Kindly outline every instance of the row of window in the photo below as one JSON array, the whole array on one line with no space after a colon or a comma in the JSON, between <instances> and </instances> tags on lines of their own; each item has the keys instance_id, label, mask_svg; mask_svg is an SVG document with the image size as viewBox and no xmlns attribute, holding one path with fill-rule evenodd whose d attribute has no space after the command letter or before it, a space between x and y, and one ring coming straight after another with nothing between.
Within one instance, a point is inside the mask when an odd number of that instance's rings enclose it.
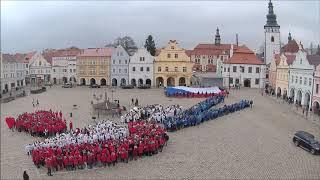
<instances>
[{"instance_id":1,"label":"row of window","mask_svg":"<svg viewBox=\"0 0 320 180\"><path fill-rule=\"evenodd\" d=\"M200 55L196 55L195 57L196 59L194 60L199 62L197 63L200 63ZM211 56L211 55L207 58L212 59L219 59L219 56ZM220 56L220 60L223 61L224 60L224 56ZM202 59L206 59L206 56L202 56Z\"/></svg>"},{"instance_id":2,"label":"row of window","mask_svg":"<svg viewBox=\"0 0 320 180\"><path fill-rule=\"evenodd\" d=\"M76 62L80 65L97 65L101 64L102 65L107 64L107 60L90 60L92 61L84 60L78 60L78 62Z\"/></svg>"},{"instance_id":3,"label":"row of window","mask_svg":"<svg viewBox=\"0 0 320 180\"><path fill-rule=\"evenodd\" d=\"M171 58L171 54L169 52L167 55L167 58ZM174 58L178 59L176 58L178 58L178 54L174 54Z\"/></svg>"},{"instance_id":4,"label":"row of window","mask_svg":"<svg viewBox=\"0 0 320 180\"><path fill-rule=\"evenodd\" d=\"M174 72L179 72L179 68L178 67L174 67ZM182 70L182 72L187 72L187 67L183 67ZM169 67L165 67L165 72L169 72ZM162 70L162 68L160 67L158 67L158 72L161 72Z\"/></svg>"},{"instance_id":5,"label":"row of window","mask_svg":"<svg viewBox=\"0 0 320 180\"><path fill-rule=\"evenodd\" d=\"M123 69L123 72L122 69L118 69L118 73L127 73L127 69ZM116 69L113 69L113 73L116 73Z\"/></svg>"},{"instance_id":6,"label":"row of window","mask_svg":"<svg viewBox=\"0 0 320 180\"><path fill-rule=\"evenodd\" d=\"M241 66L240 67L240 72L245 73L245 67ZM261 68L257 67L256 66L255 73L260 73L260 69ZM233 72L237 72L237 66L233 66L232 69L233 67ZM228 72L231 70L228 68L224 67L224 72ZM248 73L252 73L252 67L248 67Z\"/></svg>"},{"instance_id":7,"label":"row of window","mask_svg":"<svg viewBox=\"0 0 320 180\"><path fill-rule=\"evenodd\" d=\"M208 59L208 64L213 64L214 60L212 59ZM195 63L200 64L200 59L195 59Z\"/></svg>"},{"instance_id":8,"label":"row of window","mask_svg":"<svg viewBox=\"0 0 320 180\"><path fill-rule=\"evenodd\" d=\"M304 80L302 77L294 76L296 77L292 76L291 78L291 82L294 83L294 81L297 85L298 84L298 80L299 80L299 84L302 85L303 82L303 85L307 85L308 82L309 87L310 86L312 85L312 78L309 78L309 81L307 82L308 78L304 77Z\"/></svg>"},{"instance_id":9,"label":"row of window","mask_svg":"<svg viewBox=\"0 0 320 180\"><path fill-rule=\"evenodd\" d=\"M123 62L120 60L118 60L118 64L121 64ZM126 60L124 60L124 64L127 64L129 62ZM116 60L113 60L113 64L116 64Z\"/></svg>"},{"instance_id":10,"label":"row of window","mask_svg":"<svg viewBox=\"0 0 320 180\"><path fill-rule=\"evenodd\" d=\"M44 70L37 70L37 75L38 74L43 74L45 72L47 74L51 73L50 72L50 70L42 71ZM31 74L35 74L36 72L35 70L31 70Z\"/></svg>"},{"instance_id":11,"label":"row of window","mask_svg":"<svg viewBox=\"0 0 320 180\"><path fill-rule=\"evenodd\" d=\"M14 67L19 68L28 68L28 64L16 63L16 66L13 65L15 64L11 64L10 67L10 69L13 69ZM6 64L4 65L4 69L6 69L10 66L7 64Z\"/></svg>"},{"instance_id":12,"label":"row of window","mask_svg":"<svg viewBox=\"0 0 320 180\"><path fill-rule=\"evenodd\" d=\"M260 81L260 79L259 78L255 78L255 85L259 85ZM233 84L234 82L234 78L231 78L230 76L229 80L230 84ZM235 78L235 84L239 84L239 78Z\"/></svg>"},{"instance_id":13,"label":"row of window","mask_svg":"<svg viewBox=\"0 0 320 180\"><path fill-rule=\"evenodd\" d=\"M135 72L136 71L136 67L132 67L132 71ZM140 67L140 71L143 72L144 71L144 67ZM150 67L146 67L146 71L149 72L150 71Z\"/></svg>"},{"instance_id":14,"label":"row of window","mask_svg":"<svg viewBox=\"0 0 320 180\"><path fill-rule=\"evenodd\" d=\"M75 74L76 70L77 69L69 69L69 70L70 73L74 72ZM67 72L67 69L63 69L62 72ZM56 69L53 69L53 72L56 72Z\"/></svg>"}]
</instances>

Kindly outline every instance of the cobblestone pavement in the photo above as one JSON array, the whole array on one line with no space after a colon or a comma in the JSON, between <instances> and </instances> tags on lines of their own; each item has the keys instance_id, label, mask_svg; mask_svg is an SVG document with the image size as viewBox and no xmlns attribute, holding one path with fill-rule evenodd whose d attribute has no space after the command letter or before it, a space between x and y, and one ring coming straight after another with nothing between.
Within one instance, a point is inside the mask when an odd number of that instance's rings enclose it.
<instances>
[{"instance_id":1,"label":"cobblestone pavement","mask_svg":"<svg viewBox=\"0 0 320 180\"><path fill-rule=\"evenodd\" d=\"M320 139L320 127L316 124L295 113L289 108L271 98L261 95L258 90L250 89L233 90L225 102L229 104L243 98L249 98L254 100L254 107L206 122L196 127L188 128L169 134L170 139L163 152L153 156L132 161L127 164L121 163L114 167L100 168L89 170L79 170L71 172L61 171L53 173L54 177L47 177L45 168L37 169L32 163L31 157L25 154L24 145L37 140L24 133L10 132L2 118L8 115L16 116L25 111L33 111L32 98L39 99L40 105L37 109L50 108L54 110L66 109L62 113L74 112L73 123L75 127L82 127L91 122L90 107L90 101L93 93L108 91L109 97L112 93L107 89L90 89L86 87L79 87L71 89L63 89L59 87L53 87L46 92L38 95L32 95L1 105L1 179L22 179L22 170L27 170L31 179L156 179L236 179L320 179L320 156L314 156L300 148L295 147L292 141L292 136L296 130L304 130L312 133ZM142 105L158 103L167 105L178 103L187 108L202 99L171 99L164 96L161 89L142 90L138 89L127 90L119 89L112 95L123 105L129 106L132 97L137 97ZM73 103L79 106L77 110L72 110Z\"/></svg>"}]
</instances>

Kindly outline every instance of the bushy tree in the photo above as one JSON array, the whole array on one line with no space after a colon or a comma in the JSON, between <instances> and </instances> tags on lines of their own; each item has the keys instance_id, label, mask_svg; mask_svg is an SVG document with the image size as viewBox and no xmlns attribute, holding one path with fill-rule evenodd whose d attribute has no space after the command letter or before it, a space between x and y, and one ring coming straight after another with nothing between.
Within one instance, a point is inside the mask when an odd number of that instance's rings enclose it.
<instances>
[{"instance_id":1,"label":"bushy tree","mask_svg":"<svg viewBox=\"0 0 320 180\"><path fill-rule=\"evenodd\" d=\"M149 53L153 56L155 56L156 52L155 42L154 41L152 35L149 35L146 40L145 43L144 47L146 48Z\"/></svg>"},{"instance_id":2,"label":"bushy tree","mask_svg":"<svg viewBox=\"0 0 320 180\"><path fill-rule=\"evenodd\" d=\"M124 36L126 37L120 37L116 38L114 42L112 43L107 44L105 47L118 47L116 46L120 45L126 50L129 55L133 55L137 50L138 49L133 39L129 36Z\"/></svg>"}]
</instances>

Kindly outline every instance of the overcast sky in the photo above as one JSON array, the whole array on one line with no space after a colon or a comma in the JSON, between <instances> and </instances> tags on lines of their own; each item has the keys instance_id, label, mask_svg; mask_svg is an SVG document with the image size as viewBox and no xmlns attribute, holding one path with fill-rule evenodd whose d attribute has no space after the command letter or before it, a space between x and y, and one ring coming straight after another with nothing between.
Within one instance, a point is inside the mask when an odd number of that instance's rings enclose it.
<instances>
[{"instance_id":1,"label":"overcast sky","mask_svg":"<svg viewBox=\"0 0 320 180\"><path fill-rule=\"evenodd\" d=\"M76 46L81 48L94 47L101 47L118 37L128 35L132 37L140 48L149 33L154 36L157 47L165 46L170 39L176 39L184 49L192 49L199 43L213 43L216 27L219 26L222 43L235 43L235 34L239 33L239 43L248 45L251 49L257 49L263 44L264 36L264 26L266 22L266 15L268 11L268 1L169 1L122 1L118 2L112 1L47 1L43 2L35 1L16 1L10 2L1 0L1 47L3 52L27 52L33 50L41 50L47 48L62 48ZM305 47L309 47L310 43L318 44L320 37L320 1L274 1L274 10L277 16L278 23L281 27L281 39L283 43L287 43L288 31L292 33L294 39L303 43Z\"/></svg>"}]
</instances>

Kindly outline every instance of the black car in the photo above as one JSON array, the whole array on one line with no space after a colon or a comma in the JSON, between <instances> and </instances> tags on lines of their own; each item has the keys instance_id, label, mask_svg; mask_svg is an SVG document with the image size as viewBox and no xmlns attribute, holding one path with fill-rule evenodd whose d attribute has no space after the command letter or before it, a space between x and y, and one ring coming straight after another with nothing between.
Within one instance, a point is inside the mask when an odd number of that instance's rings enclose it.
<instances>
[{"instance_id":1,"label":"black car","mask_svg":"<svg viewBox=\"0 0 320 180\"><path fill-rule=\"evenodd\" d=\"M92 84L91 83L90 88L100 88L100 85L96 84Z\"/></svg>"},{"instance_id":2,"label":"black car","mask_svg":"<svg viewBox=\"0 0 320 180\"><path fill-rule=\"evenodd\" d=\"M294 144L297 146L299 146L306 150L310 151L312 155L313 154L319 154L320 150L320 146L319 142L316 141L313 135L307 132L303 131L297 131L294 136L293 139Z\"/></svg>"}]
</instances>

